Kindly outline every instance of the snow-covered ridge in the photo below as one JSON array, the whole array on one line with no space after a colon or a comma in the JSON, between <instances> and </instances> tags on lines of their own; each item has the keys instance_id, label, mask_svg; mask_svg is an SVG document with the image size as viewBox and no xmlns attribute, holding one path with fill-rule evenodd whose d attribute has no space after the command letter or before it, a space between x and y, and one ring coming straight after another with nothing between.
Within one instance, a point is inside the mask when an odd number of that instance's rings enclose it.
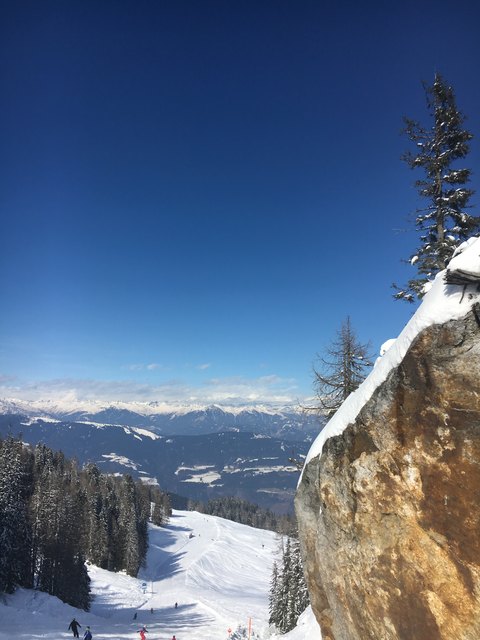
<instances>
[{"instance_id":1,"label":"snow-covered ridge","mask_svg":"<svg viewBox=\"0 0 480 640\"><path fill-rule=\"evenodd\" d=\"M168 402L140 402L136 401L124 402L119 401L103 402L92 400L83 400L69 398L54 400L25 400L17 398L0 398L0 413L22 413L27 416L46 417L59 414L63 416L74 415L83 413L94 414L110 410L127 411L144 416L166 415L179 416L194 412L210 412L215 411L236 416L244 414L265 414L274 416L302 412L297 405L245 405L237 406L213 404L208 405L184 404Z\"/></svg>"},{"instance_id":2,"label":"snow-covered ridge","mask_svg":"<svg viewBox=\"0 0 480 640\"><path fill-rule=\"evenodd\" d=\"M386 379L391 371L400 364L413 341L427 327L463 317L467 314L474 304L480 302L480 293L475 285L465 286L445 284L445 271L441 271L436 277L420 306L397 339L391 344L382 357L378 359L374 369L356 391L350 395L314 441L307 456L305 464L315 457L321 455L324 443L331 437L340 435L356 418L360 411L376 390ZM472 238L458 248L448 267L449 272L459 270L477 276L480 282L480 238Z\"/></svg>"},{"instance_id":3,"label":"snow-covered ridge","mask_svg":"<svg viewBox=\"0 0 480 640\"><path fill-rule=\"evenodd\" d=\"M160 403L118 402L112 404L73 402L69 399L67 404L48 401L0 400L0 419L5 426L5 415L22 416L22 423L33 425L37 423L50 422L84 424L100 429L110 426L118 426L137 431L132 433L139 439L145 437L155 439L160 435L201 435L226 431L239 433L250 432L257 434L258 438L274 437L294 441L312 441L317 434L323 421L319 416L307 415L296 407L277 409L270 407L244 408L209 405L201 409L193 409L189 406L177 406L175 411L166 411L172 406Z\"/></svg>"}]
</instances>

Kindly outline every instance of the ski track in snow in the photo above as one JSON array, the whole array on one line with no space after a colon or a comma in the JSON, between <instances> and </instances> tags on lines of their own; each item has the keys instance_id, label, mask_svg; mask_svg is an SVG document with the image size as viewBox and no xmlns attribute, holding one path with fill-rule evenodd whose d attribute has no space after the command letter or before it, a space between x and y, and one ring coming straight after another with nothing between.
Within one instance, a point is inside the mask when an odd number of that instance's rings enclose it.
<instances>
[{"instance_id":1,"label":"ski track in snow","mask_svg":"<svg viewBox=\"0 0 480 640\"><path fill-rule=\"evenodd\" d=\"M170 640L175 633L177 640L227 640L227 629L237 630L238 625L246 626L252 617L252 628L259 639L280 638L268 632L268 596L272 565L278 550L278 537L273 532L255 529L213 516L184 511L175 511L168 526L162 528L151 525L146 565L135 579L120 572L115 574L93 566L89 568L94 598L90 612L86 613L61 602L56 598L40 592L20 589L13 596L0 596L0 640L35 640L41 638L60 640L74 637L67 627L74 616L82 624L81 639L87 625L91 626L94 640L122 640L139 638L138 631L144 623L148 630L148 640ZM285 640L320 640L318 627L310 614L301 628L281 637Z\"/></svg>"}]
</instances>

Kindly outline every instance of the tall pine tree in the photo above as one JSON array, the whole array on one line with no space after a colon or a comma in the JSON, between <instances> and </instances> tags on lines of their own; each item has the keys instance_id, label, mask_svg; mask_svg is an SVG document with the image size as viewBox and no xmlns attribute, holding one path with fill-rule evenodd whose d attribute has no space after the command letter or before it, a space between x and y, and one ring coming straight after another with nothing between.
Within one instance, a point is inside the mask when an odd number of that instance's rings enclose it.
<instances>
[{"instance_id":1,"label":"tall pine tree","mask_svg":"<svg viewBox=\"0 0 480 640\"><path fill-rule=\"evenodd\" d=\"M411 302L422 296L437 273L446 267L456 248L470 236L480 232L480 218L467 214L468 203L473 191L465 186L470 180L470 169L458 165L457 161L465 158L469 150L469 143L473 136L463 126L465 117L457 108L453 89L436 73L432 87L424 84L427 101L427 106L432 124L428 129L413 119L405 118L405 133L415 146L415 152L408 152L402 157L412 169L421 169L424 177L417 180L415 185L421 197L426 200L425 206L417 210L415 224L420 236L420 244L407 261L416 268L418 275L410 280L406 286L401 288L394 284L396 298Z\"/></svg>"}]
</instances>

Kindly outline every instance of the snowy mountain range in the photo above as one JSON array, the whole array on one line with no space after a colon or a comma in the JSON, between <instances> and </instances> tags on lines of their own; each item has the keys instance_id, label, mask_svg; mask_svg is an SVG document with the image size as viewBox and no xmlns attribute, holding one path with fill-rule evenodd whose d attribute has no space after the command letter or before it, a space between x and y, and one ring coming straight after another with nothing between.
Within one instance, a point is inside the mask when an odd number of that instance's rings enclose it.
<instances>
[{"instance_id":1,"label":"snowy mountain range","mask_svg":"<svg viewBox=\"0 0 480 640\"><path fill-rule=\"evenodd\" d=\"M11 434L19 436L33 446L41 442L55 450L61 450L69 457L75 457L82 464L94 462L102 472L128 474L152 483L158 483L162 489L179 496L201 501L224 496L235 496L280 513L291 512L298 475L296 468L288 459L305 457L310 446L311 434L318 434L319 420L296 413L279 413L255 410L230 411L217 407L172 413L159 412L146 415L122 406L96 407L96 411L77 410L68 412L50 403L32 404L1 401L0 436Z\"/></svg>"},{"instance_id":2,"label":"snowy mountain range","mask_svg":"<svg viewBox=\"0 0 480 640\"><path fill-rule=\"evenodd\" d=\"M160 435L202 435L227 431L252 432L256 434L296 441L305 441L310 442L317 436L323 425L323 417L291 407L226 407L218 405L196 406L175 405L158 402L143 403L137 402L120 402L104 404L96 402L62 401L30 401L7 399L0 399L0 415L20 415L32 418L70 422L84 422L146 428Z\"/></svg>"}]
</instances>

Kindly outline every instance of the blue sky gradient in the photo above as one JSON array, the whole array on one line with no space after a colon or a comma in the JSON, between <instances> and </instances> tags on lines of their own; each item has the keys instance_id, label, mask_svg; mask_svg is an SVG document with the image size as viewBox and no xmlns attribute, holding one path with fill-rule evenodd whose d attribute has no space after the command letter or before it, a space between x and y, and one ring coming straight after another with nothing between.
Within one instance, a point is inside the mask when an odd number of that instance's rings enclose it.
<instances>
[{"instance_id":1,"label":"blue sky gradient","mask_svg":"<svg viewBox=\"0 0 480 640\"><path fill-rule=\"evenodd\" d=\"M4 3L0 19L0 70L3 96L0 105L0 206L2 225L0 284L4 303L0 321L0 396L86 394L90 397L255 402L303 398L312 392L312 361L327 346L348 314L362 342L371 340L373 351L400 332L414 308L392 300L391 283L405 283L414 271L402 263L418 243L409 216L419 203L413 184L417 176L399 159L410 143L400 135L403 115L427 121L422 79L430 83L438 70L452 85L474 138L466 165L473 169L474 204L479 203L480 86L478 82L480 6L473 2L383 2L187 1L45 2Z\"/></svg>"}]
</instances>

